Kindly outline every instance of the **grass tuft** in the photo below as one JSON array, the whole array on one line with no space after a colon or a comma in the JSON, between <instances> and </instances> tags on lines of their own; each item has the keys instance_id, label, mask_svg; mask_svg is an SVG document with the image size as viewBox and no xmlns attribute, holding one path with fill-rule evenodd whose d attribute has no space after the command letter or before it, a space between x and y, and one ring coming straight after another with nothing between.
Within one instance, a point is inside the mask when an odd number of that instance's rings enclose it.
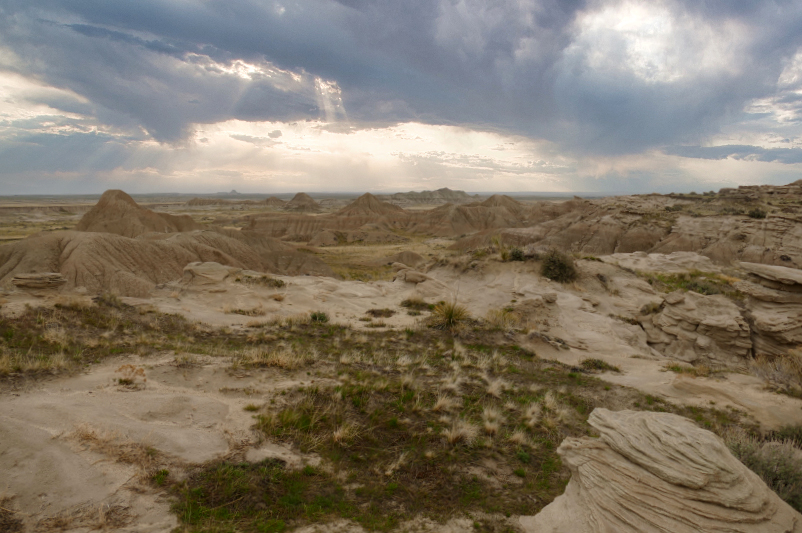
<instances>
[{"instance_id":1,"label":"grass tuft","mask_svg":"<svg viewBox=\"0 0 802 533\"><path fill-rule=\"evenodd\" d=\"M434 329L453 329L470 319L470 315L468 309L464 306L460 305L455 301L450 302L442 302L436 305L431 316L431 324Z\"/></svg>"}]
</instances>

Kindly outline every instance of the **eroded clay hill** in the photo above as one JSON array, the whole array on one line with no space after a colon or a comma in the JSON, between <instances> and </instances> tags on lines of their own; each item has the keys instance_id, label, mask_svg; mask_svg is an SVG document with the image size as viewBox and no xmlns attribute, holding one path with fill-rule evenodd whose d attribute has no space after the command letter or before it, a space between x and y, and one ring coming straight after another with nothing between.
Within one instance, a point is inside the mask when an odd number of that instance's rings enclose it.
<instances>
[{"instance_id":1,"label":"eroded clay hill","mask_svg":"<svg viewBox=\"0 0 802 533\"><path fill-rule=\"evenodd\" d=\"M378 198L368 193L360 197L348 206L333 214L316 216L302 215L290 216L278 214L255 215L251 217L248 229L263 232L280 239L319 245L335 244L339 242L354 242L346 235L334 240L330 232L345 232L362 231L369 232L366 236L369 242L390 242L390 236L378 239L376 232L402 232L447 237L455 237L487 230L498 230L515 227L523 227L541 218L543 212L561 212L560 208L546 209L534 209L507 196L496 195L484 201L460 205L448 203L430 210L420 211L408 211Z\"/></svg>"},{"instance_id":2,"label":"eroded clay hill","mask_svg":"<svg viewBox=\"0 0 802 533\"><path fill-rule=\"evenodd\" d=\"M76 227L76 231L112 233L128 237L136 237L150 232L163 233L170 233L190 231L203 228L187 215L176 216L165 213L160 213L141 207L127 194L120 190L109 190L104 193L96 205L84 215Z\"/></svg>"},{"instance_id":3,"label":"eroded clay hill","mask_svg":"<svg viewBox=\"0 0 802 533\"><path fill-rule=\"evenodd\" d=\"M65 280L63 290L83 288L90 293L109 291L126 296L147 296L157 285L181 278L185 265L194 262L214 262L239 268L288 275L306 274L332 276L332 270L316 256L299 252L293 247L261 233L215 228L205 228L186 217L176 217L142 208L122 191L107 191L93 209L88 212L73 231L46 232L0 247L0 286L10 286L14 277L24 274L60 273Z\"/></svg>"}]
</instances>

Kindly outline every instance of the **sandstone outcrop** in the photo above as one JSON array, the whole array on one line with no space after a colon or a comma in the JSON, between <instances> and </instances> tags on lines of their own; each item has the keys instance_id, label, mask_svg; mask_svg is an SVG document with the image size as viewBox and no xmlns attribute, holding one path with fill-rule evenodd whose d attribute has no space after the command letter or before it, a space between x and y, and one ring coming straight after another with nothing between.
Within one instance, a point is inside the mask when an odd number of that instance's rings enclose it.
<instances>
[{"instance_id":1,"label":"sandstone outcrop","mask_svg":"<svg viewBox=\"0 0 802 533\"><path fill-rule=\"evenodd\" d=\"M14 276L11 281L13 285L20 288L35 289L51 289L59 287L67 282L66 278L61 273L45 272L40 273L21 273Z\"/></svg>"},{"instance_id":2,"label":"sandstone outcrop","mask_svg":"<svg viewBox=\"0 0 802 533\"><path fill-rule=\"evenodd\" d=\"M642 251L651 253L696 252L720 264L742 261L802 268L802 194L797 184L776 187L753 187L748 195L733 195L724 190L719 195L652 195L609 197L591 201L575 200L559 203L540 202L514 215L517 221L503 228L477 228L472 231L479 232L461 239L454 247L465 250L489 246L496 235L507 245L552 247L584 254L604 255ZM494 200L509 212L510 206ZM750 211L758 211L759 215L749 216Z\"/></svg>"},{"instance_id":3,"label":"sandstone outcrop","mask_svg":"<svg viewBox=\"0 0 802 533\"><path fill-rule=\"evenodd\" d=\"M641 316L640 321L647 334L647 341L653 348L672 358L692 363L699 363L736 368L744 367L751 354L752 344L749 325L742 316L739 308L729 299L721 295L703 295L692 292L675 291L666 296L658 313Z\"/></svg>"},{"instance_id":4,"label":"sandstone outcrop","mask_svg":"<svg viewBox=\"0 0 802 533\"><path fill-rule=\"evenodd\" d=\"M624 411L615 412L597 407L587 421L600 433L600 438L566 438L557 450L573 476L564 493L535 516L520 518L521 526L529 533L648 533L652 532L693 533L699 532L782 533L802 533L802 516L770 490L762 480L737 460L718 437L682 417L667 413Z\"/></svg>"},{"instance_id":5,"label":"sandstone outcrop","mask_svg":"<svg viewBox=\"0 0 802 533\"><path fill-rule=\"evenodd\" d=\"M743 262L739 265L750 275L748 280L736 282L735 287L747 296L747 316L752 326L755 355L780 356L787 354L789 350L802 345L802 271L786 267Z\"/></svg>"}]
</instances>

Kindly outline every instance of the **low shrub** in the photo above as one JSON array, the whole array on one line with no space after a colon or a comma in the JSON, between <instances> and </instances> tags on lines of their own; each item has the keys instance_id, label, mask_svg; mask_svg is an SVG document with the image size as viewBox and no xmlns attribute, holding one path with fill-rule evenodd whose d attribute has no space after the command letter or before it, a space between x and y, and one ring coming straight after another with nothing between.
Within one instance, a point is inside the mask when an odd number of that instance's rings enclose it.
<instances>
[{"instance_id":1,"label":"low shrub","mask_svg":"<svg viewBox=\"0 0 802 533\"><path fill-rule=\"evenodd\" d=\"M395 311L387 308L382 309L369 309L366 314L376 318L387 318L392 317L395 313Z\"/></svg>"},{"instance_id":2,"label":"low shrub","mask_svg":"<svg viewBox=\"0 0 802 533\"><path fill-rule=\"evenodd\" d=\"M314 323L328 323L329 319L328 315L324 312L320 311L310 313L310 320Z\"/></svg>"},{"instance_id":3,"label":"low shrub","mask_svg":"<svg viewBox=\"0 0 802 533\"><path fill-rule=\"evenodd\" d=\"M572 258L561 252L555 249L552 249L544 256L541 268L541 274L547 278L561 283L565 283L573 281L577 278L577 271Z\"/></svg>"},{"instance_id":4,"label":"low shrub","mask_svg":"<svg viewBox=\"0 0 802 533\"><path fill-rule=\"evenodd\" d=\"M420 296L413 296L409 298L402 301L400 305L406 308L420 311L430 309L430 304L426 303Z\"/></svg>"},{"instance_id":5,"label":"low shrub","mask_svg":"<svg viewBox=\"0 0 802 533\"><path fill-rule=\"evenodd\" d=\"M756 474L782 499L798 511L802 511L802 451L795 447L792 440L763 439L746 433L742 430L734 430L725 436L725 441L735 457Z\"/></svg>"},{"instance_id":6,"label":"low shrub","mask_svg":"<svg viewBox=\"0 0 802 533\"><path fill-rule=\"evenodd\" d=\"M594 358L590 358L582 361L580 364L583 369L590 371L605 371L620 372L620 369L616 366L610 364L600 359Z\"/></svg>"},{"instance_id":7,"label":"low shrub","mask_svg":"<svg viewBox=\"0 0 802 533\"><path fill-rule=\"evenodd\" d=\"M759 219L765 219L767 215L766 211L760 208L756 208L749 210L747 214L750 218Z\"/></svg>"}]
</instances>

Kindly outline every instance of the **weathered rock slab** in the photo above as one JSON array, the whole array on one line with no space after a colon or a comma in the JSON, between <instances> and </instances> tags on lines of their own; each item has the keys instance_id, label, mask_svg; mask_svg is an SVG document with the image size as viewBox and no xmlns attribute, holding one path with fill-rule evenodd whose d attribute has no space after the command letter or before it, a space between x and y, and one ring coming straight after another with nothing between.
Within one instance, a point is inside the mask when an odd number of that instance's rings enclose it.
<instances>
[{"instance_id":1,"label":"weathered rock slab","mask_svg":"<svg viewBox=\"0 0 802 533\"><path fill-rule=\"evenodd\" d=\"M12 279L12 284L17 287L31 289L40 289L57 288L66 283L66 279L61 273L46 272L42 273L23 273L15 275Z\"/></svg>"}]
</instances>

